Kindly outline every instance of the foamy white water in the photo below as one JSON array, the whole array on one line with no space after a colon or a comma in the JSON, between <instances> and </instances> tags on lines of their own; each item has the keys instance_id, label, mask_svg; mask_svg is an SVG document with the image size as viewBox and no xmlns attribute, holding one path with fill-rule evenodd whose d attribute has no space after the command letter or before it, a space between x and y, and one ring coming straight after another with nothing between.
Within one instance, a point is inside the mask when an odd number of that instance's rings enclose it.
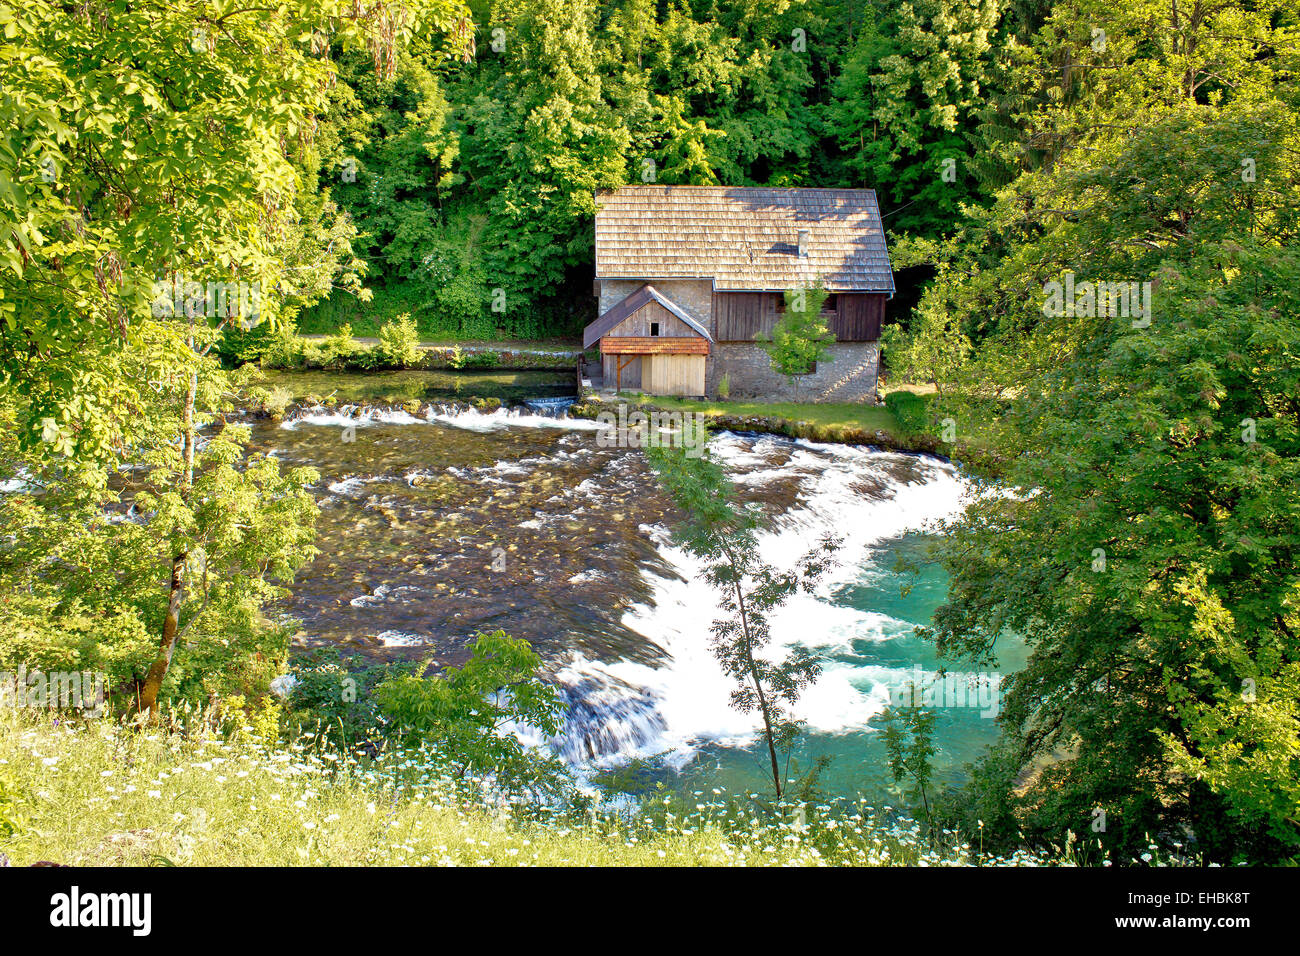
<instances>
[{"instance_id":1,"label":"foamy white water","mask_svg":"<svg viewBox=\"0 0 1300 956\"><path fill-rule=\"evenodd\" d=\"M935 459L908 457L925 479L911 484L899 483L889 469L904 456L863 448L720 433L709 446L738 484L766 483L783 476L799 481L800 502L759 536L762 559L780 568L790 566L829 532L842 537L836 564L813 595L797 595L771 617L771 652L778 655L798 643L822 657L855 641L884 641L903 628L885 614L847 607L832 600L836 589L871 576L869 556L874 545L960 515L970 485L953 466ZM666 562L686 580L652 575L653 601L633 608L622 622L664 650L669 663L659 668L629 661L597 662L578 655L558 675L568 686L584 685L584 696L602 713L608 709L618 716L600 734L609 750L591 762L608 764L665 753L680 766L702 745L745 746L752 742L762 723L757 714L740 714L728 705L733 684L709 651L710 624L721 615L715 593L700 578L700 562L670 542L666 528L648 529ZM886 669L828 663L794 711L813 731L840 733L860 729L889 704L889 675ZM884 501L854 489L866 478L887 486L890 495ZM777 468L765 464L773 452L791 451L790 458ZM582 750L570 744L564 748L572 758ZM634 706L639 695L651 703Z\"/></svg>"},{"instance_id":2,"label":"foamy white water","mask_svg":"<svg viewBox=\"0 0 1300 956\"><path fill-rule=\"evenodd\" d=\"M585 419L541 415L503 407L489 413L480 412L473 409L443 410L431 405L426 420L468 430L485 433L512 427L547 428L569 430L597 430L602 427L600 423Z\"/></svg>"},{"instance_id":3,"label":"foamy white water","mask_svg":"<svg viewBox=\"0 0 1300 956\"><path fill-rule=\"evenodd\" d=\"M291 431L302 425L346 427L363 427L382 424L397 425L436 423L482 433L498 431L509 427L542 428L576 431L593 431L601 428L602 424L590 420L539 414L517 408L502 407L488 413L469 408L433 405L428 406L423 417L418 417L401 408L382 408L370 406L345 405L334 408L316 406L305 410L281 423L279 427Z\"/></svg>"},{"instance_id":4,"label":"foamy white water","mask_svg":"<svg viewBox=\"0 0 1300 956\"><path fill-rule=\"evenodd\" d=\"M742 489L759 497L795 495L795 503L759 536L763 560L787 569L829 532L841 536L836 563L814 595L798 595L772 617L772 653L779 654L798 643L824 661L822 675L806 692L795 713L815 732L835 734L860 730L886 706L900 670L834 659L858 657L853 647L892 640L910 632L912 625L881 612L853 607L836 593L882 575L880 545L961 513L970 485L954 467L939 460L854 447L722 432L710 441L712 453ZM662 652L659 665L628 660L599 660L578 651L554 666L571 708L564 736L555 742L573 764L601 765L664 754L680 766L708 744L747 748L761 725L757 715L738 713L729 705L733 682L722 673L709 648L712 622L721 615L715 593L701 580L698 562L672 543L667 526L639 526L673 574L645 573L651 599L630 609L621 622ZM480 485L508 486L539 469L550 470L599 452L590 434L600 423L507 408L488 413L462 407L434 405L413 416L399 408L314 408L279 426L291 431L299 424L342 427L387 424L455 429L484 434L527 428L564 431L539 454L490 459L491 464L409 464L393 475L341 474L328 484L330 495L355 501L369 497L371 483L397 479L410 485L447 476ZM628 450L603 463L599 476L554 486L555 495L511 514L516 527L537 530L586 514L607 513L612 494L638 494L655 479L645 473L637 451ZM350 607L363 610L419 603L426 594L420 588L380 586L344 595ZM416 628L381 630L374 638L383 647L412 647L429 641ZM583 570L567 579L572 586L591 586L601 572Z\"/></svg>"},{"instance_id":5,"label":"foamy white water","mask_svg":"<svg viewBox=\"0 0 1300 956\"><path fill-rule=\"evenodd\" d=\"M421 646L428 643L428 639L422 635L396 630L386 630L376 635L376 639L385 647L410 647Z\"/></svg>"},{"instance_id":6,"label":"foamy white water","mask_svg":"<svg viewBox=\"0 0 1300 956\"><path fill-rule=\"evenodd\" d=\"M348 405L334 409L318 406L306 410L291 419L287 419L280 424L281 429L294 430L301 425L331 426L344 427L363 427L381 424L416 424L422 421L401 408L383 408L354 406Z\"/></svg>"}]
</instances>

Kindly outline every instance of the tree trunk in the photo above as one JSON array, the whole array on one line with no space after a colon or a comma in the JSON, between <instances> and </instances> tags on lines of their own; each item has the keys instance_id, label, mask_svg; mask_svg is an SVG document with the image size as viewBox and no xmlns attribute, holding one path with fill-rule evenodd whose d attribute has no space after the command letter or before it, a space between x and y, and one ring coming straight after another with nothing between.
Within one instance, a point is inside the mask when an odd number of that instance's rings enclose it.
<instances>
[{"instance_id":1,"label":"tree trunk","mask_svg":"<svg viewBox=\"0 0 1300 956\"><path fill-rule=\"evenodd\" d=\"M721 549L733 572L733 583L744 636L744 648L747 667L758 699L763 720L765 737L768 749L774 786L778 801L782 798L781 775L775 747L769 707L757 670L752 651L752 643L739 566L735 556L726 544L722 543Z\"/></svg>"},{"instance_id":2,"label":"tree trunk","mask_svg":"<svg viewBox=\"0 0 1300 956\"><path fill-rule=\"evenodd\" d=\"M181 551L172 558L168 590L168 600L158 652L146 678L137 706L140 712L149 714L151 719L157 719L157 699L174 654L179 632L179 617L184 589L184 566L189 551ZM193 483L195 440L194 414L197 391L197 369L191 373L188 381L182 422L183 460L179 491L184 502L189 505Z\"/></svg>"},{"instance_id":3,"label":"tree trunk","mask_svg":"<svg viewBox=\"0 0 1300 956\"><path fill-rule=\"evenodd\" d=\"M183 570L186 554L180 554L173 557L169 588L168 605L164 620L163 631L158 653L147 675L138 703L139 710L156 718L157 697L173 656L179 630L179 614L183 593Z\"/></svg>"},{"instance_id":4,"label":"tree trunk","mask_svg":"<svg viewBox=\"0 0 1300 956\"><path fill-rule=\"evenodd\" d=\"M745 655L751 678L758 698L765 731L765 737L769 753L772 774L777 800L782 798L781 776L774 741L774 737L768 705L757 670L753 655L747 616L743 593L737 578L735 587L745 643Z\"/></svg>"}]
</instances>

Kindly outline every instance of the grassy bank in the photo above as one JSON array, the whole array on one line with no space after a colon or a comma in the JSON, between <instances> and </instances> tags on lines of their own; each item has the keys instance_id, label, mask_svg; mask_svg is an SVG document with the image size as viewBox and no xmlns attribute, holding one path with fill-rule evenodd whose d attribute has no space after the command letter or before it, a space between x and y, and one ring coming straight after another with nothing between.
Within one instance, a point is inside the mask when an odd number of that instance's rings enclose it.
<instances>
[{"instance_id":1,"label":"grassy bank","mask_svg":"<svg viewBox=\"0 0 1300 956\"><path fill-rule=\"evenodd\" d=\"M818 442L875 446L903 451L942 454L948 450L937 438L924 434L907 434L886 407L857 404L811 404L726 401L705 401L625 393L617 400L592 397L569 410L571 415L593 419L623 403L636 410L699 413L707 418L711 429L766 433Z\"/></svg>"},{"instance_id":2,"label":"grassy bank","mask_svg":"<svg viewBox=\"0 0 1300 956\"><path fill-rule=\"evenodd\" d=\"M692 412L706 416L712 428L777 434L787 437L827 443L867 445L901 451L943 455L964 465L974 472L993 477L1000 472L1001 462L991 446L977 436L969 441L944 442L934 431L928 410L929 396L908 394L908 401L899 404L897 395L886 405L727 401L706 401L624 392L616 399L592 397L570 410L574 416L592 418L622 402L635 409Z\"/></svg>"},{"instance_id":3,"label":"grassy bank","mask_svg":"<svg viewBox=\"0 0 1300 956\"><path fill-rule=\"evenodd\" d=\"M702 401L664 396L647 396L637 393L624 393L623 398L634 404L652 405L661 409L692 411L711 417L767 417L807 423L829 432L855 429L866 432L898 430L898 424L894 417L886 408L858 403L834 403L822 404L785 402L717 401Z\"/></svg>"},{"instance_id":4,"label":"grassy bank","mask_svg":"<svg viewBox=\"0 0 1300 956\"><path fill-rule=\"evenodd\" d=\"M961 844L932 848L909 822L889 822L868 809L851 805L835 815L815 806L770 813L716 791L698 804L683 805L655 796L641 813L595 807L547 815L499 805L420 768L418 760L398 759L378 764L259 741L247 728L225 734L134 733L107 721L54 725L15 717L12 711L0 715L0 783L13 799L19 829L0 844L15 866L43 860L80 865L779 865L964 865L974 862L979 852ZM983 864L1034 864L1047 861L1019 854L1011 859L981 858Z\"/></svg>"}]
</instances>

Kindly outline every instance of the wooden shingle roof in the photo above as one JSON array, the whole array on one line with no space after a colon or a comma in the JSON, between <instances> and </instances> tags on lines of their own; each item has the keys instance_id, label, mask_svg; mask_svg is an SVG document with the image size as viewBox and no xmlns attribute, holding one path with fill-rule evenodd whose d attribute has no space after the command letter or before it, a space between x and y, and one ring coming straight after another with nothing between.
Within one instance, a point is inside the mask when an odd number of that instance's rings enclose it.
<instances>
[{"instance_id":1,"label":"wooden shingle roof","mask_svg":"<svg viewBox=\"0 0 1300 956\"><path fill-rule=\"evenodd\" d=\"M819 281L829 292L894 292L894 286L878 204L873 189L752 188L637 185L596 193L596 278L605 279L709 278L720 291L779 291ZM807 256L798 255L799 232L807 230Z\"/></svg>"}]
</instances>

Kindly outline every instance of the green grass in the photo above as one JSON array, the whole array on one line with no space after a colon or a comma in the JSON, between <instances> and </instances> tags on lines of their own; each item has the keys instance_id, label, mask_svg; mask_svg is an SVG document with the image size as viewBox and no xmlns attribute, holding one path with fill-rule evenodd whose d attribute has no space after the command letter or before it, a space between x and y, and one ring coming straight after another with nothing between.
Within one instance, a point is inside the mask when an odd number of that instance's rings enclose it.
<instances>
[{"instance_id":1,"label":"green grass","mask_svg":"<svg viewBox=\"0 0 1300 956\"><path fill-rule=\"evenodd\" d=\"M890 820L856 803L834 816L818 806L767 814L717 792L693 806L654 796L646 812L596 808L555 814L549 819L508 807L424 768L422 761L403 754L378 764L261 740L250 727L226 726L227 733L136 732L106 720L83 722L33 720L12 712L0 713L0 786L17 797L18 831L0 841L0 849L18 866L43 860L76 865L579 865L602 866L799 865L966 865L978 852L952 839L940 849L919 838L915 824ZM1010 859L982 859L986 865L1048 862L1020 853Z\"/></svg>"},{"instance_id":2,"label":"green grass","mask_svg":"<svg viewBox=\"0 0 1300 956\"><path fill-rule=\"evenodd\" d=\"M955 444L962 453L986 464L994 458L1005 443L1007 425L997 420L973 421L969 419L960 420L954 419L952 423L956 438ZM891 393L909 392L919 397L924 403L922 413L932 421L939 416L933 409L933 404L939 400L935 387L929 384L900 384L896 386L880 388L882 395L888 401ZM1009 405L1009 399L1003 399L1004 409Z\"/></svg>"},{"instance_id":3,"label":"green grass","mask_svg":"<svg viewBox=\"0 0 1300 956\"><path fill-rule=\"evenodd\" d=\"M973 472L996 478L1004 465L996 452L999 446L991 432L956 425L956 440L950 444L943 441L944 431L927 425L918 432L905 429L889 407L860 404L821 404L780 402L706 401L624 392L616 399L594 397L575 408L574 414L593 418L603 408L621 401L641 408L697 412L717 420L717 427L739 430L751 429L811 441L885 447L903 451L944 454L951 457ZM922 393L922 401L928 405L932 397Z\"/></svg>"},{"instance_id":4,"label":"green grass","mask_svg":"<svg viewBox=\"0 0 1300 956\"><path fill-rule=\"evenodd\" d=\"M874 406L857 403L830 403L824 404L780 402L706 401L625 393L622 397L631 402L649 404L669 410L686 410L698 412L708 416L767 417L806 422L830 430L852 429L897 431L897 423L891 413L882 406Z\"/></svg>"}]
</instances>

